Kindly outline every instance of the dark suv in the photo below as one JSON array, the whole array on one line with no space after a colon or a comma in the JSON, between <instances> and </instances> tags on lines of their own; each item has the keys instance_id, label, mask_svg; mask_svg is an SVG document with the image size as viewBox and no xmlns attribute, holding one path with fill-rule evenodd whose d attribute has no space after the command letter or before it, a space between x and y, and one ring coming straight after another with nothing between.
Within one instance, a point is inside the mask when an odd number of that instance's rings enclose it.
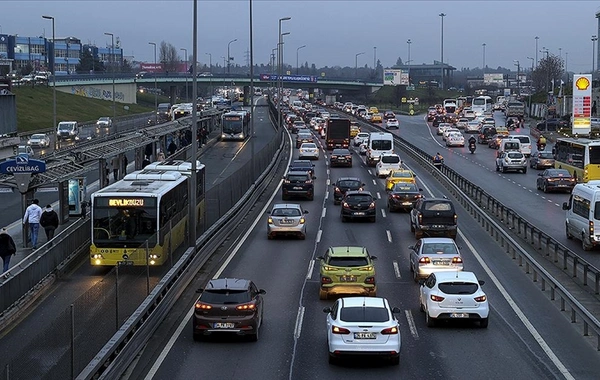
<instances>
[{"instance_id":1,"label":"dark suv","mask_svg":"<svg viewBox=\"0 0 600 380\"><path fill-rule=\"evenodd\" d=\"M453 204L450 200L443 198L421 198L414 205L410 215L410 231L415 233L415 238L419 239L425 236L446 236L455 239L457 234L457 216Z\"/></svg>"},{"instance_id":2,"label":"dark suv","mask_svg":"<svg viewBox=\"0 0 600 380\"><path fill-rule=\"evenodd\" d=\"M258 340L259 330L262 324L263 316L263 296L266 292L259 288L250 280L230 278L210 280L206 287L197 291L202 293L195 304L193 319L193 334L194 340L201 340L202 337L214 334L225 333L249 336L254 341Z\"/></svg>"},{"instance_id":3,"label":"dark suv","mask_svg":"<svg viewBox=\"0 0 600 380\"><path fill-rule=\"evenodd\" d=\"M315 165L309 160L294 160L289 166L288 170L291 171L309 171L313 177L313 179L317 177L314 176L314 167Z\"/></svg>"},{"instance_id":4,"label":"dark suv","mask_svg":"<svg viewBox=\"0 0 600 380\"><path fill-rule=\"evenodd\" d=\"M283 177L282 192L282 200L288 200L291 196L305 197L309 200L314 200L314 184L313 177L309 171L289 171L287 175Z\"/></svg>"},{"instance_id":5,"label":"dark suv","mask_svg":"<svg viewBox=\"0 0 600 380\"><path fill-rule=\"evenodd\" d=\"M340 204L347 191L360 190L366 185L357 177L341 177L332 185L334 189L334 204Z\"/></svg>"},{"instance_id":6,"label":"dark suv","mask_svg":"<svg viewBox=\"0 0 600 380\"><path fill-rule=\"evenodd\" d=\"M341 216L342 223L350 219L367 219L372 222L376 222L377 209L376 211L375 200L369 191L359 190L355 191L347 191L342 201Z\"/></svg>"}]
</instances>

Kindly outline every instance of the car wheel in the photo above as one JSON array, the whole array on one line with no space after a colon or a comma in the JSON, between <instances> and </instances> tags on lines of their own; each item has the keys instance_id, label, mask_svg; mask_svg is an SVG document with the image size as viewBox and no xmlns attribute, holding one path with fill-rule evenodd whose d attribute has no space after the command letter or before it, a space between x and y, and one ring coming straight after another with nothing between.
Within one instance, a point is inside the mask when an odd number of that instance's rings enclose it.
<instances>
[{"instance_id":1,"label":"car wheel","mask_svg":"<svg viewBox=\"0 0 600 380\"><path fill-rule=\"evenodd\" d=\"M302 234L299 235L301 236L299 236L301 240L305 240L306 238L306 233Z\"/></svg>"},{"instance_id":2,"label":"car wheel","mask_svg":"<svg viewBox=\"0 0 600 380\"><path fill-rule=\"evenodd\" d=\"M571 240L572 238L573 240L573 236L569 231L568 227L565 223L565 230L567 239Z\"/></svg>"},{"instance_id":3,"label":"car wheel","mask_svg":"<svg viewBox=\"0 0 600 380\"><path fill-rule=\"evenodd\" d=\"M489 318L482 318L479 322L480 327L483 328L487 328L488 326L488 324Z\"/></svg>"},{"instance_id":4,"label":"car wheel","mask_svg":"<svg viewBox=\"0 0 600 380\"><path fill-rule=\"evenodd\" d=\"M582 249L585 251L590 251L593 247L593 245L587 242L584 234L582 233L581 239L582 243Z\"/></svg>"},{"instance_id":5,"label":"car wheel","mask_svg":"<svg viewBox=\"0 0 600 380\"><path fill-rule=\"evenodd\" d=\"M326 290L320 289L319 292L319 299L322 300L327 300L328 296L328 294Z\"/></svg>"},{"instance_id":6,"label":"car wheel","mask_svg":"<svg viewBox=\"0 0 600 380\"><path fill-rule=\"evenodd\" d=\"M336 201L334 198L334 203L333 201L334 205L339 205L342 203L340 201Z\"/></svg>"},{"instance_id":7,"label":"car wheel","mask_svg":"<svg viewBox=\"0 0 600 380\"><path fill-rule=\"evenodd\" d=\"M282 200L288 200L288 196L283 194L282 195Z\"/></svg>"},{"instance_id":8,"label":"car wheel","mask_svg":"<svg viewBox=\"0 0 600 380\"><path fill-rule=\"evenodd\" d=\"M336 364L337 362L337 358L331 353L329 353L328 356L328 360L329 364Z\"/></svg>"},{"instance_id":9,"label":"car wheel","mask_svg":"<svg viewBox=\"0 0 600 380\"><path fill-rule=\"evenodd\" d=\"M430 316L427 310L426 312L426 323L427 327L435 327L436 323L436 319L431 317Z\"/></svg>"},{"instance_id":10,"label":"car wheel","mask_svg":"<svg viewBox=\"0 0 600 380\"><path fill-rule=\"evenodd\" d=\"M370 222L375 223L376 221L376 217L372 217L371 219L370 217Z\"/></svg>"},{"instance_id":11,"label":"car wheel","mask_svg":"<svg viewBox=\"0 0 600 380\"><path fill-rule=\"evenodd\" d=\"M257 328L254 334L250 334L249 336L249 340L253 342L255 342L259 340L259 328Z\"/></svg>"},{"instance_id":12,"label":"car wheel","mask_svg":"<svg viewBox=\"0 0 600 380\"><path fill-rule=\"evenodd\" d=\"M546 193L547 193L547 185L548 184L544 183L542 189L543 192Z\"/></svg>"},{"instance_id":13,"label":"car wheel","mask_svg":"<svg viewBox=\"0 0 600 380\"><path fill-rule=\"evenodd\" d=\"M415 232L415 228L413 223L412 222L411 220L410 225L410 230L411 232Z\"/></svg>"},{"instance_id":14,"label":"car wheel","mask_svg":"<svg viewBox=\"0 0 600 380\"><path fill-rule=\"evenodd\" d=\"M496 172L499 172L500 170L499 166L497 164L496 166Z\"/></svg>"},{"instance_id":15,"label":"car wheel","mask_svg":"<svg viewBox=\"0 0 600 380\"><path fill-rule=\"evenodd\" d=\"M193 336L193 340L197 342L203 341L204 339L204 335L196 333L194 333Z\"/></svg>"},{"instance_id":16,"label":"car wheel","mask_svg":"<svg viewBox=\"0 0 600 380\"><path fill-rule=\"evenodd\" d=\"M347 222L347 218L346 217L342 215L341 218L341 220L343 223Z\"/></svg>"},{"instance_id":17,"label":"car wheel","mask_svg":"<svg viewBox=\"0 0 600 380\"><path fill-rule=\"evenodd\" d=\"M274 234L268 233L267 236L268 240L273 240L274 238Z\"/></svg>"},{"instance_id":18,"label":"car wheel","mask_svg":"<svg viewBox=\"0 0 600 380\"><path fill-rule=\"evenodd\" d=\"M502 171L501 169L502 173L506 173L506 171L507 171L505 167L500 168L502 169Z\"/></svg>"},{"instance_id":19,"label":"car wheel","mask_svg":"<svg viewBox=\"0 0 600 380\"><path fill-rule=\"evenodd\" d=\"M522 171L524 175L525 174L527 173L527 167L524 167Z\"/></svg>"},{"instance_id":20,"label":"car wheel","mask_svg":"<svg viewBox=\"0 0 600 380\"><path fill-rule=\"evenodd\" d=\"M394 356L390 358L390 361L392 365L399 365L400 361L400 359L399 354L398 356Z\"/></svg>"},{"instance_id":21,"label":"car wheel","mask_svg":"<svg viewBox=\"0 0 600 380\"><path fill-rule=\"evenodd\" d=\"M313 201L314 199L314 194L311 194L308 198L308 200Z\"/></svg>"},{"instance_id":22,"label":"car wheel","mask_svg":"<svg viewBox=\"0 0 600 380\"><path fill-rule=\"evenodd\" d=\"M413 276L412 276L415 283L418 283L419 279L419 277L417 271L418 270L413 269L411 265L411 271L412 269Z\"/></svg>"},{"instance_id":23,"label":"car wheel","mask_svg":"<svg viewBox=\"0 0 600 380\"><path fill-rule=\"evenodd\" d=\"M425 310L424 306L420 301L420 306L419 308L420 312L425 312Z\"/></svg>"}]
</instances>

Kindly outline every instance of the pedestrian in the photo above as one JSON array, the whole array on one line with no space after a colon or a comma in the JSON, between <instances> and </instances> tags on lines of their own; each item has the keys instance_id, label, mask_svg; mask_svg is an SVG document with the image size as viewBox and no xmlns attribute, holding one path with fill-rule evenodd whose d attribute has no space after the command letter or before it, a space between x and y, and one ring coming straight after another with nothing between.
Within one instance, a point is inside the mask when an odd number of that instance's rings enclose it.
<instances>
[{"instance_id":1,"label":"pedestrian","mask_svg":"<svg viewBox=\"0 0 600 380\"><path fill-rule=\"evenodd\" d=\"M128 160L126 155L123 155L123 168L122 172L124 177L127 173Z\"/></svg>"},{"instance_id":2,"label":"pedestrian","mask_svg":"<svg viewBox=\"0 0 600 380\"><path fill-rule=\"evenodd\" d=\"M87 210L88 202L84 201L82 201L81 204L81 210L82 210L81 214L81 218L84 219L86 218L87 214Z\"/></svg>"},{"instance_id":3,"label":"pedestrian","mask_svg":"<svg viewBox=\"0 0 600 380\"><path fill-rule=\"evenodd\" d=\"M113 176L114 180L117 181L119 176L119 161L120 161L118 156L114 156L112 160Z\"/></svg>"},{"instance_id":4,"label":"pedestrian","mask_svg":"<svg viewBox=\"0 0 600 380\"><path fill-rule=\"evenodd\" d=\"M203 145L207 143L207 140L208 132L205 126L201 130L202 143Z\"/></svg>"},{"instance_id":5,"label":"pedestrian","mask_svg":"<svg viewBox=\"0 0 600 380\"><path fill-rule=\"evenodd\" d=\"M172 156L177 151L177 147L174 141L172 140L169 145L167 149L169 156Z\"/></svg>"},{"instance_id":6,"label":"pedestrian","mask_svg":"<svg viewBox=\"0 0 600 380\"><path fill-rule=\"evenodd\" d=\"M142 169L144 168L151 163L148 156L145 156L143 161L142 164Z\"/></svg>"},{"instance_id":7,"label":"pedestrian","mask_svg":"<svg viewBox=\"0 0 600 380\"><path fill-rule=\"evenodd\" d=\"M50 243L49 245L50 247L54 244L50 241L53 239L55 231L59 225L59 220L58 215L49 203L45 208L40 219L40 225L44 228L47 239Z\"/></svg>"},{"instance_id":8,"label":"pedestrian","mask_svg":"<svg viewBox=\"0 0 600 380\"><path fill-rule=\"evenodd\" d=\"M9 269L10 260L12 256L16 254L16 246L13 239L8 233L7 228L2 228L0 231L0 257L2 257L3 263L3 273Z\"/></svg>"},{"instance_id":9,"label":"pedestrian","mask_svg":"<svg viewBox=\"0 0 600 380\"><path fill-rule=\"evenodd\" d=\"M23 224L28 223L29 225L30 240L32 244L32 249L37 249L38 231L39 233L40 220L43 211L39 204L39 199L34 199L31 205L27 207L23 220Z\"/></svg>"},{"instance_id":10,"label":"pedestrian","mask_svg":"<svg viewBox=\"0 0 600 380\"><path fill-rule=\"evenodd\" d=\"M164 152L161 151L163 150L159 151L158 156L158 161L161 162L165 161L166 159Z\"/></svg>"}]
</instances>

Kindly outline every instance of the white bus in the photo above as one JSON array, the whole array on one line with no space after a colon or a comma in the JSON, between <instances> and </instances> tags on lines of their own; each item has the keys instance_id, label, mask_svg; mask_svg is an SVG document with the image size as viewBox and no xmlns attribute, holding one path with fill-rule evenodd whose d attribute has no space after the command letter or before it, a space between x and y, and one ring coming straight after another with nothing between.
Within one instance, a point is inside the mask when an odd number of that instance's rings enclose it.
<instances>
[{"instance_id":1,"label":"white bus","mask_svg":"<svg viewBox=\"0 0 600 380\"><path fill-rule=\"evenodd\" d=\"M492 110L493 101L491 97L489 96L479 96L474 98L472 103L471 108L475 113L476 116L480 116L484 114L484 113L491 112Z\"/></svg>"},{"instance_id":2,"label":"white bus","mask_svg":"<svg viewBox=\"0 0 600 380\"><path fill-rule=\"evenodd\" d=\"M366 154L366 161L368 166L375 166L379 162L381 155L386 154L394 154L394 142L392 133L378 132L372 132L369 137L368 148Z\"/></svg>"}]
</instances>

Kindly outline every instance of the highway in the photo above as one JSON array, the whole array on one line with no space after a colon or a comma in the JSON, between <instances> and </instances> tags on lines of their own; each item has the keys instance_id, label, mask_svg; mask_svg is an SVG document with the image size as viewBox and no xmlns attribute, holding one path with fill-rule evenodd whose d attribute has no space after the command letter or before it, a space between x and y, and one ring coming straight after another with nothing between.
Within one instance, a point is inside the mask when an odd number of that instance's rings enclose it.
<instances>
[{"instance_id":1,"label":"highway","mask_svg":"<svg viewBox=\"0 0 600 380\"><path fill-rule=\"evenodd\" d=\"M265 212L275 203L281 203L281 190L275 190L257 217L247 221L245 235L217 270L201 273L136 361L129 374L130 379L250 378L275 379L389 378L393 377L439 379L455 378L516 379L595 379L600 368L597 352L576 331L553 304L540 294L536 287L504 252L462 208L458 208L459 233L458 244L461 248L466 270L474 271L482 281L491 305L490 327L485 330L470 324L445 324L436 328L427 328L418 304L418 287L411 278L408 266L408 246L414 242L414 235L410 233L407 213L387 213L383 180L374 177L374 168L367 168L363 158L355 154L353 168L329 168L323 156L316 164L315 201L298 200L309 212L307 219L308 236L306 240L267 240ZM327 359L325 317L322 309L332 303L318 299L319 275L315 257L321 255L328 246L363 245L378 258L376 263L378 294L403 311L398 316L403 343L399 367L375 360L351 360L339 365L329 365ZM236 277L252 279L265 291L265 321L257 344L234 337L216 337L203 342L192 340L191 317L195 298L194 289L203 286L210 277ZM338 206L334 206L329 185L340 176L358 176L367 184L366 188L378 197L378 218L376 223L341 223ZM416 172L418 183L427 196L450 196L440 185L408 157L403 157L405 164ZM402 118L400 134L412 134L422 147L427 140L435 154L434 141L425 134L427 127L422 120Z\"/></svg>"},{"instance_id":2,"label":"highway","mask_svg":"<svg viewBox=\"0 0 600 380\"><path fill-rule=\"evenodd\" d=\"M70 305L74 304L78 317L78 323L98 322L78 331L87 336L86 341L78 355L87 356L88 362L115 332L114 287L115 277L111 268L92 267L89 263L88 255L84 255L73 271L65 277L56 280L53 286L32 307L19 322L5 331L0 342L0 351L6 353L0 359L3 368L10 364L15 379L26 374L30 378L43 378L44 368L51 368L60 360L68 362L68 357L58 356L63 351L54 346L53 334L58 334L62 339L70 334L55 327L67 323ZM216 143L199 158L206 167L206 188L212 188L222 178L229 177L245 163L251 159L251 151L249 142L239 142L230 141ZM121 314L119 318L121 324L146 296L146 268L124 268L119 275ZM255 150L259 151L270 141L275 132L269 119L267 107L255 107ZM169 269L169 265L159 268L152 268L150 275L150 282L153 286ZM64 372L50 372L50 378L63 378ZM79 371L88 363L81 360L78 364Z\"/></svg>"}]
</instances>

